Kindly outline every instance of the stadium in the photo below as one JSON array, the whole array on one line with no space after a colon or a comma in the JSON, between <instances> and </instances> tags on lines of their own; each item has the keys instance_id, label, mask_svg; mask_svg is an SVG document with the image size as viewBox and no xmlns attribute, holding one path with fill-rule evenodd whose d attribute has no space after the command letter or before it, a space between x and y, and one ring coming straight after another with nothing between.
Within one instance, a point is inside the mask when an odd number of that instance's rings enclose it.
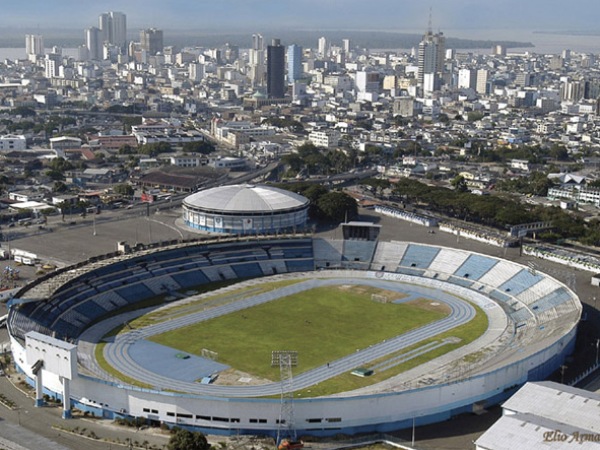
<instances>
[{"instance_id":1,"label":"stadium","mask_svg":"<svg viewBox=\"0 0 600 450\"><path fill-rule=\"evenodd\" d=\"M195 193L185 198L183 202L183 220L186 226L198 230L218 233L235 234L278 233L288 230L301 229L306 225L309 200L298 194L270 186L245 185L222 186L204 190Z\"/></svg>"},{"instance_id":2,"label":"stadium","mask_svg":"<svg viewBox=\"0 0 600 450\"><path fill-rule=\"evenodd\" d=\"M171 242L98 257L54 272L26 286L10 302L8 325L15 365L37 389L37 404L43 403L43 394L63 400L64 417L69 417L71 405L100 417L137 417L214 434L251 434L276 436L283 432L320 436L388 431L445 420L461 413L478 412L509 397L526 381L542 380L558 369L573 349L582 307L575 293L559 281L514 262L468 251L408 242L378 241L371 227L354 224L339 240L300 236L229 238L190 242ZM255 317L264 330L283 330L285 335L314 339L308 351L269 343L265 347L242 334ZM410 319L408 310L369 316L376 308L396 308L403 305L425 309L443 308L445 314L429 316L397 336L380 333ZM273 310L264 310L305 291L305 298L316 298L315 289L338 289L336 296L327 296L329 310L292 310L288 303ZM234 382L226 379L248 353L257 350L266 375L234 371ZM155 338L178 332L185 337L192 330L207 331L198 341L190 334L185 348L171 348ZM326 348L334 333L343 333L330 322L357 323L344 347ZM345 317L346 299L340 289L371 294ZM485 320L485 329L470 342L459 332L479 318ZM248 343L249 350L223 351L224 345ZM147 300L158 298L167 305L150 307ZM333 328L309 328L321 320ZM219 287L215 292L204 292L203 286ZM192 343L202 350L192 354ZM187 366L193 374L182 375Z\"/></svg>"}]
</instances>

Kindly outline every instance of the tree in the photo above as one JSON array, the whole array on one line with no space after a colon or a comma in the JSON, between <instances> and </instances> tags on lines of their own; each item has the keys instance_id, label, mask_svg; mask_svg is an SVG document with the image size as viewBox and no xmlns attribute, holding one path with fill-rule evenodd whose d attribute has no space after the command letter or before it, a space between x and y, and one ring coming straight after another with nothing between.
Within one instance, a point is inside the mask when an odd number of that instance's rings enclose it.
<instances>
[{"instance_id":1,"label":"tree","mask_svg":"<svg viewBox=\"0 0 600 450\"><path fill-rule=\"evenodd\" d=\"M289 167L290 175L295 175L302 170L303 166L304 166L304 162L301 156L295 153L289 153L291 154L284 155L281 160L283 164Z\"/></svg>"},{"instance_id":2,"label":"tree","mask_svg":"<svg viewBox=\"0 0 600 450\"><path fill-rule=\"evenodd\" d=\"M451 184L457 192L467 192L468 190L467 184L465 179L464 177L459 175L452 180L451 179Z\"/></svg>"},{"instance_id":3,"label":"tree","mask_svg":"<svg viewBox=\"0 0 600 450\"><path fill-rule=\"evenodd\" d=\"M201 432L192 432L185 429L176 429L172 435L167 446L168 450L209 450L211 447L206 438Z\"/></svg>"},{"instance_id":4,"label":"tree","mask_svg":"<svg viewBox=\"0 0 600 450\"><path fill-rule=\"evenodd\" d=\"M158 155L158 154L170 152L173 150L170 144L166 142L158 142L156 143L145 144L138 147L138 153L147 155L153 157Z\"/></svg>"},{"instance_id":5,"label":"tree","mask_svg":"<svg viewBox=\"0 0 600 450\"><path fill-rule=\"evenodd\" d=\"M63 158L58 157L51 160L49 164L50 169L62 172L69 170L72 170L74 167L72 163L67 160Z\"/></svg>"},{"instance_id":6,"label":"tree","mask_svg":"<svg viewBox=\"0 0 600 450\"><path fill-rule=\"evenodd\" d=\"M137 152L137 150L130 145L128 144L124 144L126 145L123 145L119 148L118 153L121 155L127 155L136 154Z\"/></svg>"},{"instance_id":7,"label":"tree","mask_svg":"<svg viewBox=\"0 0 600 450\"><path fill-rule=\"evenodd\" d=\"M311 203L316 203L319 199L319 198L328 193L328 189L319 184L310 184L307 188L302 190L300 193L311 201Z\"/></svg>"},{"instance_id":8,"label":"tree","mask_svg":"<svg viewBox=\"0 0 600 450\"><path fill-rule=\"evenodd\" d=\"M474 122L480 120L484 117L484 114L481 112L477 111L473 111L468 113L468 122Z\"/></svg>"},{"instance_id":9,"label":"tree","mask_svg":"<svg viewBox=\"0 0 600 450\"><path fill-rule=\"evenodd\" d=\"M135 117L127 116L126 116L121 117L121 118L123 125L124 130L126 133L130 133L131 131L132 126L138 125L142 124L142 117L140 116L133 116Z\"/></svg>"},{"instance_id":10,"label":"tree","mask_svg":"<svg viewBox=\"0 0 600 450\"><path fill-rule=\"evenodd\" d=\"M53 188L53 192L58 193L63 193L67 191L68 189L67 185L62 181L58 180L54 182Z\"/></svg>"},{"instance_id":11,"label":"tree","mask_svg":"<svg viewBox=\"0 0 600 450\"><path fill-rule=\"evenodd\" d=\"M72 209L72 204L67 201L63 201L57 205L59 210L60 210L62 217L62 222L63 220L64 222L66 213L71 211Z\"/></svg>"},{"instance_id":12,"label":"tree","mask_svg":"<svg viewBox=\"0 0 600 450\"><path fill-rule=\"evenodd\" d=\"M207 155L215 151L215 145L208 141L197 141L195 142L188 142L183 144L182 150L187 153L199 153L205 155Z\"/></svg>"},{"instance_id":13,"label":"tree","mask_svg":"<svg viewBox=\"0 0 600 450\"><path fill-rule=\"evenodd\" d=\"M63 172L58 170L52 169L45 172L46 177L47 176L52 180L57 181L61 181L65 179Z\"/></svg>"},{"instance_id":14,"label":"tree","mask_svg":"<svg viewBox=\"0 0 600 450\"><path fill-rule=\"evenodd\" d=\"M119 184L114 186L113 189L114 193L125 197L131 197L134 193L134 189L131 185L123 183L124 184Z\"/></svg>"},{"instance_id":15,"label":"tree","mask_svg":"<svg viewBox=\"0 0 600 450\"><path fill-rule=\"evenodd\" d=\"M559 161L568 161L569 159L569 155L568 151L564 145L554 144L550 149L549 153L552 158Z\"/></svg>"},{"instance_id":16,"label":"tree","mask_svg":"<svg viewBox=\"0 0 600 450\"><path fill-rule=\"evenodd\" d=\"M27 107L22 106L12 109L9 113L12 115L18 115L24 117L31 117L36 115L36 111L34 109Z\"/></svg>"},{"instance_id":17,"label":"tree","mask_svg":"<svg viewBox=\"0 0 600 450\"><path fill-rule=\"evenodd\" d=\"M347 219L352 219L358 215L358 208L355 200L347 194L340 192L329 192L329 193L322 195L317 202L318 209L323 219L334 222L341 222Z\"/></svg>"}]
</instances>

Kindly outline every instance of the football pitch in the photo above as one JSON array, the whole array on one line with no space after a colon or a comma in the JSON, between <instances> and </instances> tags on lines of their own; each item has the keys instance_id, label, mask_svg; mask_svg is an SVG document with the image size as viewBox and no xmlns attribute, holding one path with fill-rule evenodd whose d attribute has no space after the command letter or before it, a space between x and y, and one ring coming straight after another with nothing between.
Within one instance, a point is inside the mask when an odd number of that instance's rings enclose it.
<instances>
[{"instance_id":1,"label":"football pitch","mask_svg":"<svg viewBox=\"0 0 600 450\"><path fill-rule=\"evenodd\" d=\"M420 298L404 302L394 302L403 298L406 294L363 285L340 285L315 288L216 318L151 337L152 341L185 352L201 356L203 348L217 353L219 362L226 364L237 370L267 379L276 380L280 378L279 367L271 367L271 355L273 351L298 351L298 366L293 369L296 374L328 363L356 351L370 346L446 317L449 313L447 306L432 299Z\"/></svg>"}]
</instances>

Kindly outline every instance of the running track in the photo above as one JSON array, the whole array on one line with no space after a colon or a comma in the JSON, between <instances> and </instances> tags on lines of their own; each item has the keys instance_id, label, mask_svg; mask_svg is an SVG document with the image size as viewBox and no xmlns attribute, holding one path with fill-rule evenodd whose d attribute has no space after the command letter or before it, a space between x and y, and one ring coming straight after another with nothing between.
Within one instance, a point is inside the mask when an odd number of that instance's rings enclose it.
<instances>
[{"instance_id":1,"label":"running track","mask_svg":"<svg viewBox=\"0 0 600 450\"><path fill-rule=\"evenodd\" d=\"M118 335L114 341L105 346L104 355L108 363L121 373L162 390L178 391L193 394L226 397L261 397L281 394L281 386L280 382L260 385L242 386L207 385L176 380L158 374L149 367L141 367L129 356L129 350L138 340L248 308L316 287L332 285L346 285L350 284L367 285L405 293L408 285L383 280L335 278L309 280L250 297L246 299L143 328ZM409 289L412 293L441 301L450 307L451 313L445 318L383 342L371 346L331 362L328 367L324 365L294 376L293 383L293 390L304 389L335 376L349 371L392 353L406 348L423 340L452 329L468 322L474 318L476 311L470 304L444 292L423 286L410 285Z\"/></svg>"}]
</instances>

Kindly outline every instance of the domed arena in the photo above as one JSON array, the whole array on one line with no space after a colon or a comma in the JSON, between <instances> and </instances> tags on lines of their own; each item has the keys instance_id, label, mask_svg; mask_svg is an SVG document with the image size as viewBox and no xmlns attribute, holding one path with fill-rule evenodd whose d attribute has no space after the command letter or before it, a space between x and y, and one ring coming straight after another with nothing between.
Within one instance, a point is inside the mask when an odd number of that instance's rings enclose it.
<instances>
[{"instance_id":1,"label":"domed arena","mask_svg":"<svg viewBox=\"0 0 600 450\"><path fill-rule=\"evenodd\" d=\"M183 202L183 220L186 226L203 231L230 234L278 233L286 230L301 229L306 225L309 200L298 194L271 186L242 184L244 185L221 186L197 192L185 198Z\"/></svg>"}]
</instances>

